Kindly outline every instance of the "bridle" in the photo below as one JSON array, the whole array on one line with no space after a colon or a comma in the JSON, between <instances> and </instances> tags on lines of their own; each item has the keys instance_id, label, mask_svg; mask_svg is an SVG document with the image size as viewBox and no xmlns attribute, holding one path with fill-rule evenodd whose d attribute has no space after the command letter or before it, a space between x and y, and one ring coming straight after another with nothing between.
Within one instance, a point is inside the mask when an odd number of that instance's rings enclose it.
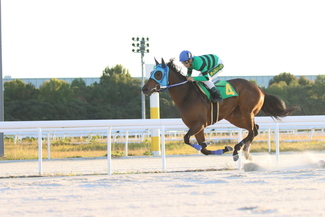
<instances>
[{"instance_id":1,"label":"bridle","mask_svg":"<svg viewBox=\"0 0 325 217\"><path fill-rule=\"evenodd\" d=\"M151 72L150 77L152 79L159 85L165 87L156 91L158 92L162 92L165 91L170 88L173 87L177 86L182 85L188 82L188 80L186 80L182 82L174 84L169 85L169 68L166 64L162 63L155 66L153 71ZM162 74L161 78L158 79L156 75L157 72L161 72Z\"/></svg>"}]
</instances>

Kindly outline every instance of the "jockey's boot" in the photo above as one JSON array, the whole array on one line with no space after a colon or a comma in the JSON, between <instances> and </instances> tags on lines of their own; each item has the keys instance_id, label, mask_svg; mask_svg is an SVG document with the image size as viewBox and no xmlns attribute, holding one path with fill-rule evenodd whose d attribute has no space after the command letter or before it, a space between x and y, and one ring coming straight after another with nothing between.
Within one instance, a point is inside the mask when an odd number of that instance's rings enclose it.
<instances>
[{"instance_id":1,"label":"jockey's boot","mask_svg":"<svg viewBox=\"0 0 325 217\"><path fill-rule=\"evenodd\" d=\"M214 87L210 89L211 93L211 101L214 102L219 102L219 103L223 102L223 100L220 94L218 89L215 87Z\"/></svg>"}]
</instances>

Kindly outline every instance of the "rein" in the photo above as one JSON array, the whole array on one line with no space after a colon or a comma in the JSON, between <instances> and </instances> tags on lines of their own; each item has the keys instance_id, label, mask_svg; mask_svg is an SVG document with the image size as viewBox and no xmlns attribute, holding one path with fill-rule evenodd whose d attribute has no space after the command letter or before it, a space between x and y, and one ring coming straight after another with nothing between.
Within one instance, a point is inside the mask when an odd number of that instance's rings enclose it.
<instances>
[{"instance_id":1,"label":"rein","mask_svg":"<svg viewBox=\"0 0 325 217\"><path fill-rule=\"evenodd\" d=\"M166 87L159 90L156 92L161 92L165 91L170 88L173 87L177 86L182 85L188 82L188 80L185 80L185 81L178 83L170 85L167 85Z\"/></svg>"}]
</instances>

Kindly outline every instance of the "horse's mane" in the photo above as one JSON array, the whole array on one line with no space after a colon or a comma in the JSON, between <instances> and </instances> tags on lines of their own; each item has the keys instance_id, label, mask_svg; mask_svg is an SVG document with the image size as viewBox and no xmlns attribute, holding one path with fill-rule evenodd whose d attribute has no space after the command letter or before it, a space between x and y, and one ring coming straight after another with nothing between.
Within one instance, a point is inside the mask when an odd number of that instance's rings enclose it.
<instances>
[{"instance_id":1,"label":"horse's mane","mask_svg":"<svg viewBox=\"0 0 325 217\"><path fill-rule=\"evenodd\" d=\"M184 77L186 76L182 73L181 68L182 67L180 67L176 65L175 66L174 60L176 59L172 58L171 58L167 64L171 70L175 71L176 72L180 75Z\"/></svg>"},{"instance_id":2,"label":"horse's mane","mask_svg":"<svg viewBox=\"0 0 325 217\"><path fill-rule=\"evenodd\" d=\"M171 70L175 72L176 72L176 74L180 77L182 77L184 79L188 80L188 81L188 83L192 84L198 93L200 93L201 92L195 84L194 86L194 82L196 81L190 80L189 81L186 77L183 73L182 74L181 67L176 65L175 66L174 60L176 59L172 58L167 64L170 69L171 72ZM203 101L206 105L205 98L204 100L203 95L199 95L202 96L199 98L203 99Z\"/></svg>"}]
</instances>

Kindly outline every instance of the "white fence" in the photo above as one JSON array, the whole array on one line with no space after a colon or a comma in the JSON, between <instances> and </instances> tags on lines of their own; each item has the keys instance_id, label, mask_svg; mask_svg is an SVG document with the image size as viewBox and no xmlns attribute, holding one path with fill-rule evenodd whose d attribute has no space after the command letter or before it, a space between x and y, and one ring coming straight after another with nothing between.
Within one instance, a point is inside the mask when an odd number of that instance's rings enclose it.
<instances>
[{"instance_id":1,"label":"white fence","mask_svg":"<svg viewBox=\"0 0 325 217\"><path fill-rule=\"evenodd\" d=\"M161 135L165 135L166 129L187 129L181 119L132 119L128 120L124 119L122 120L83 120L61 121L36 121L0 122L0 132L6 133L23 132L37 132L38 138L38 170L39 174L42 174L42 136L44 132L60 131L74 131L97 130L107 131L107 156L108 174L112 174L111 161L111 154L112 132L114 130L159 129L161 130ZM255 117L256 123L260 125L260 129L268 129L269 134L272 129L275 133L275 138L277 162L279 161L279 133L281 129L325 129L325 116L291 116L282 119L282 121L276 121L269 117ZM162 171L166 171L165 150L165 136L161 136L161 147L162 167ZM209 129L217 129L233 128L235 127L228 122L223 120L216 124L207 128ZM238 168L241 169L241 162L239 162ZM242 133L239 133L239 141L241 138ZM269 135L269 138L269 147L271 138Z\"/></svg>"}]
</instances>

